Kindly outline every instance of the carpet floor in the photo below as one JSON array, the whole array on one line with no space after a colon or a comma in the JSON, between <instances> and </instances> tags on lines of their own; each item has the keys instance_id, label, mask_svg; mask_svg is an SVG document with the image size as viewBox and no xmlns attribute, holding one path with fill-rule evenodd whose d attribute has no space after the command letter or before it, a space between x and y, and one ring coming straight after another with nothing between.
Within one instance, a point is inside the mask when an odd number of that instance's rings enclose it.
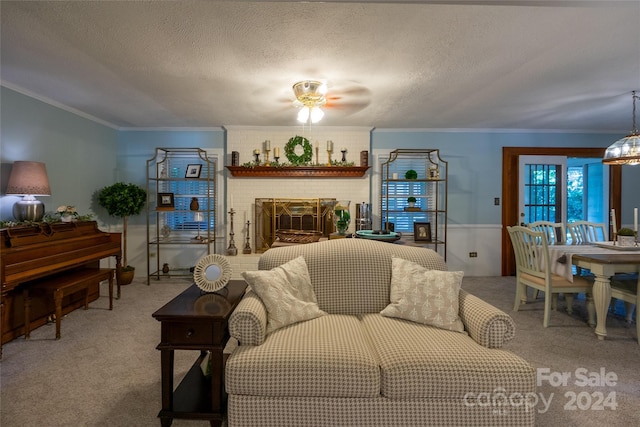
<instances>
[{"instance_id":1,"label":"carpet floor","mask_svg":"<svg viewBox=\"0 0 640 427\"><path fill-rule=\"evenodd\" d=\"M88 311L76 310L62 320L62 339L55 340L55 325L50 323L33 331L30 340L19 338L4 345L0 371L0 425L4 427L129 426L159 426L157 415L161 405L160 352L155 348L160 338L160 324L150 315L191 284L186 281L160 281L149 286L138 280L122 289L122 299L114 301L114 311L109 311L106 285L102 285L100 298L92 303ZM598 340L586 322L586 311L583 300L575 301L572 316L563 311L564 301L559 302L559 311L552 313L550 328L542 328L543 300L524 305L518 312L513 312L514 277L471 277L463 279L464 288L509 313L517 324L516 338L506 345L506 349L518 354L537 368L542 381L538 387L540 401L536 408L537 426L640 426L640 346L637 341L635 327L626 323L621 315L610 315L607 322L608 336L604 341ZM176 351L175 379L176 385L195 360L196 352ZM174 419L173 426L206 426L209 422ZM568 373L566 384L553 383L562 373Z\"/></svg>"}]
</instances>

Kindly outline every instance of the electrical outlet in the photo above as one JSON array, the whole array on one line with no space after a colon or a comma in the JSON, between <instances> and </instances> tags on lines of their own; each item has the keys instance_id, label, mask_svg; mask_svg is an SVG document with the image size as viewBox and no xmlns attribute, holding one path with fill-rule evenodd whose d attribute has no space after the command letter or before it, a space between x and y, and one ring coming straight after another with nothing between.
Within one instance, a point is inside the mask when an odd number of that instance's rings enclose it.
<instances>
[{"instance_id":1,"label":"electrical outlet","mask_svg":"<svg viewBox=\"0 0 640 427\"><path fill-rule=\"evenodd\" d=\"M469 257L472 258L476 258L478 256L477 252L469 252Z\"/></svg>"},{"instance_id":2,"label":"electrical outlet","mask_svg":"<svg viewBox=\"0 0 640 427\"><path fill-rule=\"evenodd\" d=\"M500 204L500 199L501 198L497 197L495 198L494 199L494 205L499 206Z\"/></svg>"}]
</instances>

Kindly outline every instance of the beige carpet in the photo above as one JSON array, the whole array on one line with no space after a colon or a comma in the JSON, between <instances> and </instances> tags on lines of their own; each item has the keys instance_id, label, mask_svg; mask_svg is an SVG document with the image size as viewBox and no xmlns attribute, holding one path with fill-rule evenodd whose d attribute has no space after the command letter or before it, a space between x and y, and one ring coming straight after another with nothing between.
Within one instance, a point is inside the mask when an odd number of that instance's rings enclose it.
<instances>
[{"instance_id":1,"label":"beige carpet","mask_svg":"<svg viewBox=\"0 0 640 427\"><path fill-rule=\"evenodd\" d=\"M47 325L33 331L30 341L20 338L4 345L1 368L0 423L1 427L28 426L160 426L157 416L160 406L160 353L155 349L160 337L160 324L150 316L157 309L189 285L186 281L160 282L150 285L136 281L122 289L122 298L114 302L114 310L109 312L106 287L102 287L100 299L92 303L88 311L77 310L62 319L62 340L55 341L55 325ZM511 311L514 294L514 278L465 278L463 287L510 313L515 319L518 329L515 339L506 348L520 355L537 368L548 369L551 374L567 372L571 375L566 386L551 387L546 380L538 391L551 402L546 412L537 414L537 425L588 426L640 426L640 347L636 342L635 325L629 327L620 316L610 316L608 323L609 339L600 342L582 319L585 312L583 301L577 301L572 317L562 312L553 312L550 328L542 329L542 302L528 304L516 313ZM580 367L589 372L598 372L602 369L617 376L616 386L577 386L575 374ZM176 351L176 382L195 361L196 353L187 351ZM607 404L604 410L591 409L600 396L615 396L617 407L614 411ZM173 426L207 426L203 421L175 420ZM572 395L576 395L575 410L570 410ZM544 412L542 401L536 409Z\"/></svg>"}]
</instances>

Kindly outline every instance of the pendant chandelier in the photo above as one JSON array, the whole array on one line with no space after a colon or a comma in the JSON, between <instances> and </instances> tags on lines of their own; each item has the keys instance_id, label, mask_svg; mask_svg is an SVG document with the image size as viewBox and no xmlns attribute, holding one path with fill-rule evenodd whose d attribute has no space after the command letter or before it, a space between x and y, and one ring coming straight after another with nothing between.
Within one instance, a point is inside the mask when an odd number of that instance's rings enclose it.
<instances>
[{"instance_id":1,"label":"pendant chandelier","mask_svg":"<svg viewBox=\"0 0 640 427\"><path fill-rule=\"evenodd\" d=\"M302 123L306 123L310 120L312 124L318 122L323 118L324 113L320 107L324 106L326 103L325 93L326 95L326 85L319 81L311 80L299 81L293 85L293 89L298 105L302 107L298 113L297 120Z\"/></svg>"},{"instance_id":2,"label":"pendant chandelier","mask_svg":"<svg viewBox=\"0 0 640 427\"><path fill-rule=\"evenodd\" d=\"M633 111L633 128L631 134L617 141L607 148L603 160L603 164L618 165L640 165L640 134L636 126L636 99L640 98L635 91L632 91Z\"/></svg>"}]
</instances>

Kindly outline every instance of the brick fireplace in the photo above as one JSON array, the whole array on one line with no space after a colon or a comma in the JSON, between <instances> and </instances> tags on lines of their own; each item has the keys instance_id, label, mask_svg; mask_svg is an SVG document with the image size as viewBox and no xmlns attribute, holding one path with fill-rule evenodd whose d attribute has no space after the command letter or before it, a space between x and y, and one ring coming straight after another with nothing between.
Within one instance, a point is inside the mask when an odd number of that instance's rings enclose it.
<instances>
[{"instance_id":1,"label":"brick fireplace","mask_svg":"<svg viewBox=\"0 0 640 427\"><path fill-rule=\"evenodd\" d=\"M275 218L264 214L264 208L273 211L273 206L264 205L264 200L282 199L351 200L351 219L356 217L355 207L357 203L370 203L370 187L372 168L362 177L354 178L276 178L234 177L222 166L222 171L226 176L226 213L232 207L236 213L234 217L234 238L240 257L248 233L252 250L263 250L275 231L273 227L298 226L295 221L300 221L300 226L307 227L301 221L313 221L310 216L298 215L289 216L289 222L274 223ZM282 157L280 161L288 161L284 155L284 147L290 138L299 135L308 139L312 145L318 144L320 162L326 162L328 158L325 148L327 140L333 141L335 151L331 157L335 160L341 158L340 149L347 148L347 160L359 165L361 151L370 151L370 128L306 127L293 126L289 127L228 127L226 154L223 166L230 165L232 151L239 152L239 165L253 160L253 150L262 148L264 140L270 140L271 150L278 146ZM256 208L260 213L258 228L266 229L265 220L274 225L269 225L266 240L256 237ZM224 229L218 230L218 234L228 240L229 234L229 215L225 213L220 219L220 223L225 225ZM328 215L317 223L323 231L330 225L324 221L332 221L332 216ZM349 231L353 232L355 225L353 220ZM251 221L248 230L246 221ZM258 208L255 199L259 199ZM270 158L274 159L272 150Z\"/></svg>"}]
</instances>

